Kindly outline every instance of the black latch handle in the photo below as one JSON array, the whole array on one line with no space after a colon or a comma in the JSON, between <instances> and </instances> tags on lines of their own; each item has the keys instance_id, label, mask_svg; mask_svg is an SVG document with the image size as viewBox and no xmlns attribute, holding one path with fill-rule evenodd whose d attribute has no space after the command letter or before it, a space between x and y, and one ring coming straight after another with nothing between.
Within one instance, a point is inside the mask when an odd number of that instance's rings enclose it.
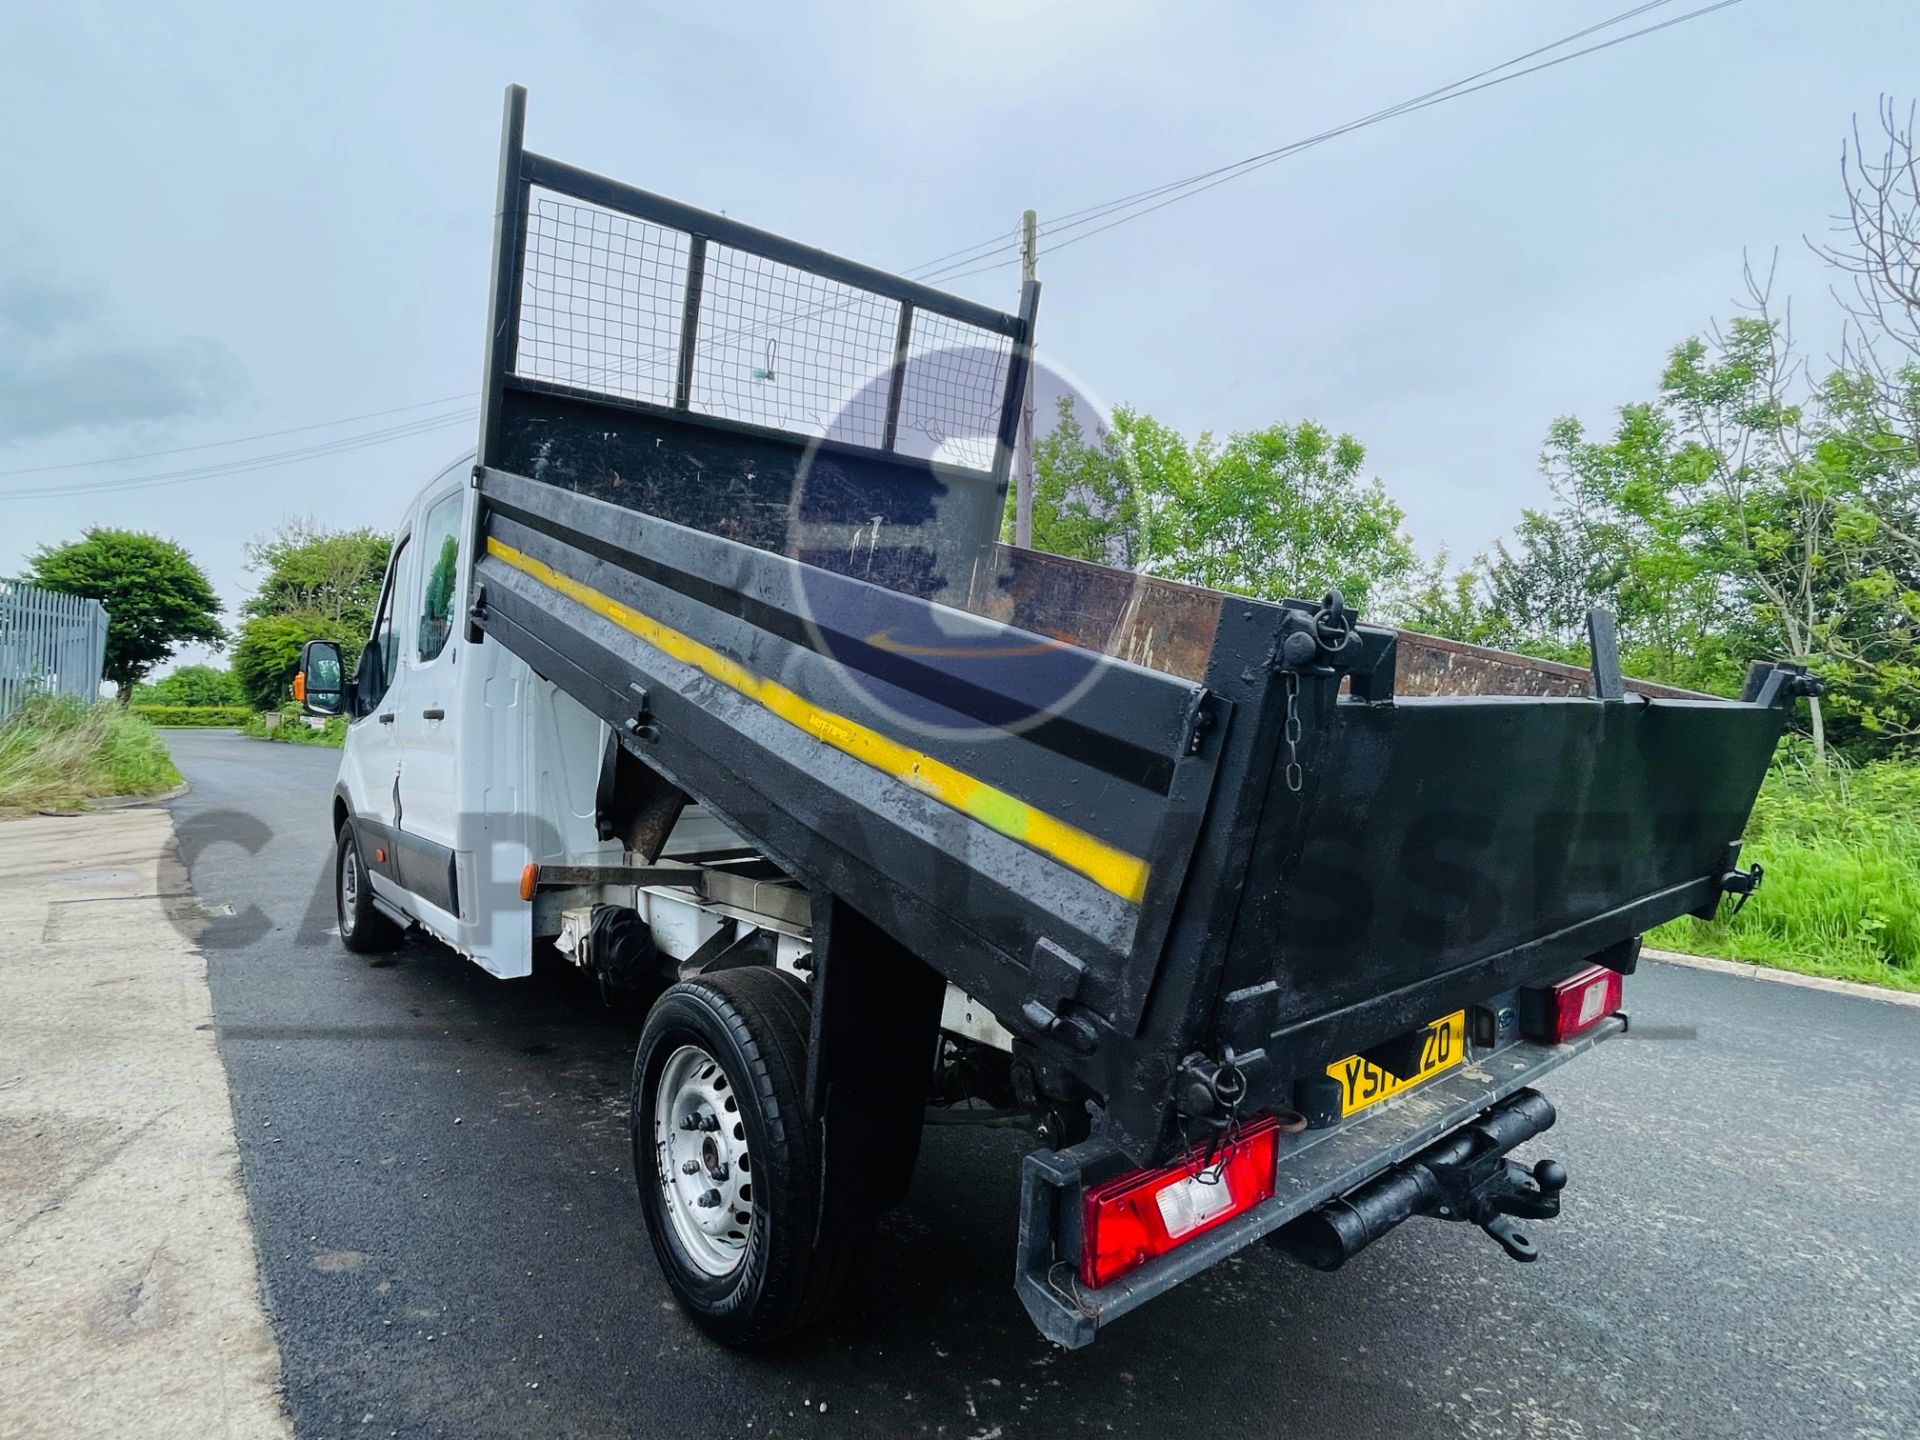
<instances>
[{"instance_id":1,"label":"black latch handle","mask_svg":"<svg viewBox=\"0 0 1920 1440\"><path fill-rule=\"evenodd\" d=\"M1722 874L1718 883L1722 892L1736 897L1734 904L1728 913L1728 920L1738 915L1746 903L1760 887L1764 878L1764 867L1757 862L1747 869L1732 868Z\"/></svg>"}]
</instances>

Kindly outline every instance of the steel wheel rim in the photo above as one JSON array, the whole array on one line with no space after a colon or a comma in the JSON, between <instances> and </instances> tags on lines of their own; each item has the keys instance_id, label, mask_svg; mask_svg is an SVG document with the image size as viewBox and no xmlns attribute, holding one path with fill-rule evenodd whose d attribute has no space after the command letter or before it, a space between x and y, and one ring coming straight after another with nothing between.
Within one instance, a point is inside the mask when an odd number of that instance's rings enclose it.
<instances>
[{"instance_id":1,"label":"steel wheel rim","mask_svg":"<svg viewBox=\"0 0 1920 1440\"><path fill-rule=\"evenodd\" d=\"M684 1253L703 1275L722 1278L740 1266L753 1232L755 1209L752 1199L752 1162L736 1094L725 1072L707 1051L696 1045L684 1045L671 1052L662 1070L656 1092L653 1120L657 1175L663 1207Z\"/></svg>"},{"instance_id":2,"label":"steel wheel rim","mask_svg":"<svg viewBox=\"0 0 1920 1440\"><path fill-rule=\"evenodd\" d=\"M355 924L359 882L359 866L357 845L349 838L341 870L339 886L340 894L340 925L343 934L351 935Z\"/></svg>"}]
</instances>

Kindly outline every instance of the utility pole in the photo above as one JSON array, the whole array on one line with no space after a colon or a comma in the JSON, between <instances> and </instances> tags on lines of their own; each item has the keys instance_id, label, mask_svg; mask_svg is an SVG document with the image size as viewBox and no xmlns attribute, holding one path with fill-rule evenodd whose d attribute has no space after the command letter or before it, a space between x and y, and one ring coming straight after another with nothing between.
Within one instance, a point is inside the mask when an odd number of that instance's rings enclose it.
<instances>
[{"instance_id":1,"label":"utility pole","mask_svg":"<svg viewBox=\"0 0 1920 1440\"><path fill-rule=\"evenodd\" d=\"M1016 501L1015 542L1018 547L1030 548L1032 544L1034 409L1035 368L1030 356L1025 386L1021 401L1022 412L1015 472ZM1036 211L1029 209L1024 212L1022 222L1022 289L1036 278L1037 254Z\"/></svg>"}]
</instances>

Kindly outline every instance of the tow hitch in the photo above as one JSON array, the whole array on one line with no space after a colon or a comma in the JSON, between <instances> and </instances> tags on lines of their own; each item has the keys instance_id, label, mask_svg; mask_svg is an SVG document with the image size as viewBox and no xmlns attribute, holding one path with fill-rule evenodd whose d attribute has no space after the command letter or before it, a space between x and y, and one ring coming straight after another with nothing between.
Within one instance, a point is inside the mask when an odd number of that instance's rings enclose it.
<instances>
[{"instance_id":1,"label":"tow hitch","mask_svg":"<svg viewBox=\"0 0 1920 1440\"><path fill-rule=\"evenodd\" d=\"M1268 1237L1270 1243L1301 1262L1322 1270L1334 1270L1406 1219L1419 1215L1479 1225L1515 1260L1528 1263L1538 1257L1538 1247L1516 1220L1551 1219L1559 1214L1560 1194L1568 1180L1565 1168L1553 1159L1541 1160L1530 1169L1506 1157L1512 1149L1552 1127L1557 1116L1551 1104L1535 1090L1522 1089L1471 1122L1354 1191L1293 1220Z\"/></svg>"}]
</instances>

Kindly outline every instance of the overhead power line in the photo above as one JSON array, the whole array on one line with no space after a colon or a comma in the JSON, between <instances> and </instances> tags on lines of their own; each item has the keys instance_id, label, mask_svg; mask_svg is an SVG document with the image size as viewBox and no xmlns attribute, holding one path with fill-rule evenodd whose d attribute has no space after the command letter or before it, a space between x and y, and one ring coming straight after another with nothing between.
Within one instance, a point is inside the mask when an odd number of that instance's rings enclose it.
<instances>
[{"instance_id":1,"label":"overhead power line","mask_svg":"<svg viewBox=\"0 0 1920 1440\"><path fill-rule=\"evenodd\" d=\"M1135 208L1106 223L1046 247L1044 253L1070 246L1244 176L1332 138L1489 89L1740 4L1744 0L1719 0L1711 4L1623 35L1487 79L1414 100L1241 162L1222 174L1150 204Z\"/></svg>"},{"instance_id":2,"label":"overhead power line","mask_svg":"<svg viewBox=\"0 0 1920 1440\"><path fill-rule=\"evenodd\" d=\"M1654 10L1670 5L1675 0L1650 0L1519 55L1465 77L1302 140L1291 142L1232 163L1045 220L1041 235L1067 227L1067 222L1091 221L1131 203L1148 200L1174 190L1233 171L1263 159L1293 152L1305 145L1342 134L1358 125L1372 123L1399 114L1419 103L1436 98Z\"/></svg>"},{"instance_id":3,"label":"overhead power line","mask_svg":"<svg viewBox=\"0 0 1920 1440\"><path fill-rule=\"evenodd\" d=\"M1237 179L1336 138L1591 55L1741 4L1744 0L1722 0L1561 55L1552 52L1677 2L1673 0L1649 0L1497 64L1336 126L1232 162L1046 219L1038 226L1039 239L1069 235L1043 247L1042 253L1063 249ZM471 420L478 410L466 411L348 435L312 446L189 469L76 485L47 485L0 491L0 500L108 493L245 473L361 449ZM61 464L0 471L0 477L41 474L197 452L341 426L475 398L470 392L337 419L190 446ZM903 272L922 283L949 283L1022 263L1017 228L958 249ZM773 318L754 327L703 337L702 344L747 337L811 316L798 314ZM661 363L658 355L617 366L623 375Z\"/></svg>"},{"instance_id":4,"label":"overhead power line","mask_svg":"<svg viewBox=\"0 0 1920 1440\"><path fill-rule=\"evenodd\" d=\"M457 412L423 418L370 431L355 433L312 445L179 470L75 484L54 484L0 492L0 500L65 498L113 493L251 473L350 452L475 421L479 413L477 407L467 407Z\"/></svg>"},{"instance_id":5,"label":"overhead power line","mask_svg":"<svg viewBox=\"0 0 1920 1440\"><path fill-rule=\"evenodd\" d=\"M130 462L219 448L354 423L432 407L457 401L469 401L477 398L477 391L461 394L330 420L200 444L69 463L0 470L0 477L47 473Z\"/></svg>"},{"instance_id":6,"label":"overhead power line","mask_svg":"<svg viewBox=\"0 0 1920 1440\"><path fill-rule=\"evenodd\" d=\"M1045 221L1039 231L1042 240L1078 229L1081 233L1042 247L1043 254L1064 248L1254 172L1340 136L1463 97L1677 26L1738 4L1744 0L1722 0L1648 26L1528 66L1525 62L1670 4L1675 0L1651 0L1496 65L1358 118L1237 161ZM1017 256L939 276L946 284L1020 263ZM1091 229L1083 228L1108 216L1117 216Z\"/></svg>"},{"instance_id":7,"label":"overhead power line","mask_svg":"<svg viewBox=\"0 0 1920 1440\"><path fill-rule=\"evenodd\" d=\"M1038 233L1041 239L1079 229L1081 233L1043 248L1042 253L1064 248L1349 133L1606 49L1737 4L1742 0L1722 0L1668 20L1520 69L1516 68L1593 35L1671 5L1676 0L1647 0L1494 65L1355 119L1234 162L1042 221ZM904 272L921 283L949 283L1021 264L1018 228ZM764 337L779 329L848 308L851 301L833 301L778 314L739 328L701 337L700 346ZM612 376L631 377L656 369L671 357L672 346L663 345L613 365L588 368L573 378L590 385ZM1118 217L1093 229L1083 229L1108 216ZM1009 258L990 259L1011 251Z\"/></svg>"}]
</instances>

